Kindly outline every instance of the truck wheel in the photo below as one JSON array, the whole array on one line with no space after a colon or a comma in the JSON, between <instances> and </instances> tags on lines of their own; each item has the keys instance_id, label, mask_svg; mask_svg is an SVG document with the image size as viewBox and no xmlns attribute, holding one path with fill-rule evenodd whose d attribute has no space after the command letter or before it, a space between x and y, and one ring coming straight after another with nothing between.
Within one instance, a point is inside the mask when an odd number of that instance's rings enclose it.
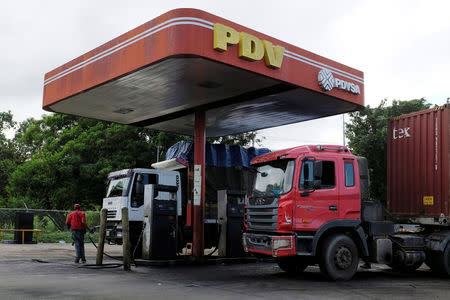
<instances>
[{"instance_id":1,"label":"truck wheel","mask_svg":"<svg viewBox=\"0 0 450 300\"><path fill-rule=\"evenodd\" d=\"M333 280L350 280L354 275L358 267L359 261L358 251L356 246L352 239L348 236L343 234L333 235L326 238L322 244L322 249L319 259L319 265L322 272L328 277Z\"/></svg>"},{"instance_id":2,"label":"truck wheel","mask_svg":"<svg viewBox=\"0 0 450 300\"><path fill-rule=\"evenodd\" d=\"M302 258L298 257L283 257L277 259L278 266L284 271L291 274L296 274L301 273L308 267L308 263Z\"/></svg>"},{"instance_id":3,"label":"truck wheel","mask_svg":"<svg viewBox=\"0 0 450 300\"><path fill-rule=\"evenodd\" d=\"M436 273L446 275L450 275L450 242L446 247L444 251L445 252L433 252L427 253L427 256L426 263L434 273Z\"/></svg>"},{"instance_id":4,"label":"truck wheel","mask_svg":"<svg viewBox=\"0 0 450 300\"><path fill-rule=\"evenodd\" d=\"M445 272L445 271L442 264L441 265L442 256L443 256L441 252L431 251L426 253L426 257L425 261L426 265L430 268L433 273L442 274Z\"/></svg>"}]
</instances>

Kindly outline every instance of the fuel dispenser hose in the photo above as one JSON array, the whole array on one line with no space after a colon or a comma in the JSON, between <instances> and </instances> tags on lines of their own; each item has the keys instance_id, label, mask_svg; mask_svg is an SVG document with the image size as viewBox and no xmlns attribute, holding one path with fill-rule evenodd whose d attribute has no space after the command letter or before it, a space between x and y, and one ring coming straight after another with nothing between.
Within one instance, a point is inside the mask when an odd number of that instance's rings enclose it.
<instances>
[{"instance_id":1,"label":"fuel dispenser hose","mask_svg":"<svg viewBox=\"0 0 450 300\"><path fill-rule=\"evenodd\" d=\"M123 263L109 263L107 264L98 265L96 264L84 264L79 266L79 268L99 269L112 268L117 268L123 266ZM98 247L93 240L91 236L90 232L88 232L87 235L90 241L94 246L97 250L98 248ZM103 254L108 257L112 259L122 261L122 259L121 258L109 255L103 251Z\"/></svg>"},{"instance_id":2,"label":"fuel dispenser hose","mask_svg":"<svg viewBox=\"0 0 450 300\"><path fill-rule=\"evenodd\" d=\"M122 261L122 259L118 257L116 257L109 255L103 251L103 254L108 257L112 259ZM94 246L97 250L98 248L98 247L93 240L90 233L87 234L90 241Z\"/></svg>"},{"instance_id":3,"label":"fuel dispenser hose","mask_svg":"<svg viewBox=\"0 0 450 300\"><path fill-rule=\"evenodd\" d=\"M123 266L123 264L121 263L109 263L100 265L94 264L83 264L76 266L79 268L98 269L102 269L117 268ZM41 263L55 263L65 265L69 265L73 266L73 264L63 263L54 262L38 259L31 259L31 261ZM92 244L98 249L97 245L95 243L92 239L90 233L88 233L88 237ZM107 253L103 252L104 255L111 258L116 260L120 260L119 258L112 256L108 255Z\"/></svg>"},{"instance_id":4,"label":"fuel dispenser hose","mask_svg":"<svg viewBox=\"0 0 450 300\"><path fill-rule=\"evenodd\" d=\"M123 266L123 263L109 263L100 265L94 264L82 264L76 267L80 268L99 269L117 268ZM53 262L39 259L31 259L31 261L41 263L55 263L57 262ZM93 240L91 235L89 231L87 234L88 238L97 250L99 248L98 247ZM112 259L122 261L122 259L121 258L112 256L104 252L103 253L104 255ZM68 265L72 265L73 267L73 264L61 263L57 263L59 264Z\"/></svg>"},{"instance_id":5,"label":"fuel dispenser hose","mask_svg":"<svg viewBox=\"0 0 450 300\"><path fill-rule=\"evenodd\" d=\"M48 261L40 259L31 259L32 262L43 263L51 263L55 264L71 266L75 266L78 268L84 268L97 269L116 268L120 267L124 264L113 263L103 264L99 266L95 264L87 264L75 265L72 263L64 263L52 261Z\"/></svg>"}]
</instances>

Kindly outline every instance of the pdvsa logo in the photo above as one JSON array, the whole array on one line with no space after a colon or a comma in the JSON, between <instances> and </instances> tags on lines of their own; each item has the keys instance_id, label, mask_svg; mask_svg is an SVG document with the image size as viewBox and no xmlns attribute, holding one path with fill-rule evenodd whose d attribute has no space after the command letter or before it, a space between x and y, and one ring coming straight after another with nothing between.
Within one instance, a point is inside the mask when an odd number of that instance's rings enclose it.
<instances>
[{"instance_id":1,"label":"pdvsa logo","mask_svg":"<svg viewBox=\"0 0 450 300\"><path fill-rule=\"evenodd\" d=\"M354 94L360 94L360 90L359 85L339 79L334 77L332 72L327 69L323 69L319 71L318 76L318 82L320 86L323 90L328 91L333 90L331 89L336 88L347 91Z\"/></svg>"}]
</instances>

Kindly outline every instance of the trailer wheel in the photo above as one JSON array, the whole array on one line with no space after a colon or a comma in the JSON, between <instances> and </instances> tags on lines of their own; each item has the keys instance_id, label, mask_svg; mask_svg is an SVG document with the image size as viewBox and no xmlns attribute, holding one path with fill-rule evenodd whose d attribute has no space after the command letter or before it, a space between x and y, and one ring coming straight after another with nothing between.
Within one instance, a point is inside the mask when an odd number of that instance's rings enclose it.
<instances>
[{"instance_id":1,"label":"trailer wheel","mask_svg":"<svg viewBox=\"0 0 450 300\"><path fill-rule=\"evenodd\" d=\"M282 257L277 259L278 266L284 271L291 274L296 274L301 273L308 267L308 263L303 258L299 257Z\"/></svg>"},{"instance_id":2,"label":"trailer wheel","mask_svg":"<svg viewBox=\"0 0 450 300\"><path fill-rule=\"evenodd\" d=\"M319 265L322 272L328 277L333 280L350 280L356 272L359 262L358 250L353 240L349 236L342 234L328 236L321 245L323 245L319 259Z\"/></svg>"}]
</instances>

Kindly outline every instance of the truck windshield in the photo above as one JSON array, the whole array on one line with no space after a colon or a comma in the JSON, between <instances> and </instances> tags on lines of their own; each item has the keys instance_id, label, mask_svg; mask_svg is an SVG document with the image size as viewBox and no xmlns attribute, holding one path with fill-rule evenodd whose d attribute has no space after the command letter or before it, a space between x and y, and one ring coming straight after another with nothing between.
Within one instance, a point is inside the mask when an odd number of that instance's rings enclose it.
<instances>
[{"instance_id":1,"label":"truck windshield","mask_svg":"<svg viewBox=\"0 0 450 300\"><path fill-rule=\"evenodd\" d=\"M286 193L290 191L292 187L293 177L295 164L294 160L277 160L264 165L258 167L257 170L258 172L254 189L252 195L254 197L270 196L274 196Z\"/></svg>"},{"instance_id":2,"label":"truck windshield","mask_svg":"<svg viewBox=\"0 0 450 300\"><path fill-rule=\"evenodd\" d=\"M121 178L114 178L110 180L107 191L106 198L110 197L125 196L128 194L128 190L130 179L130 177L123 177Z\"/></svg>"}]
</instances>

